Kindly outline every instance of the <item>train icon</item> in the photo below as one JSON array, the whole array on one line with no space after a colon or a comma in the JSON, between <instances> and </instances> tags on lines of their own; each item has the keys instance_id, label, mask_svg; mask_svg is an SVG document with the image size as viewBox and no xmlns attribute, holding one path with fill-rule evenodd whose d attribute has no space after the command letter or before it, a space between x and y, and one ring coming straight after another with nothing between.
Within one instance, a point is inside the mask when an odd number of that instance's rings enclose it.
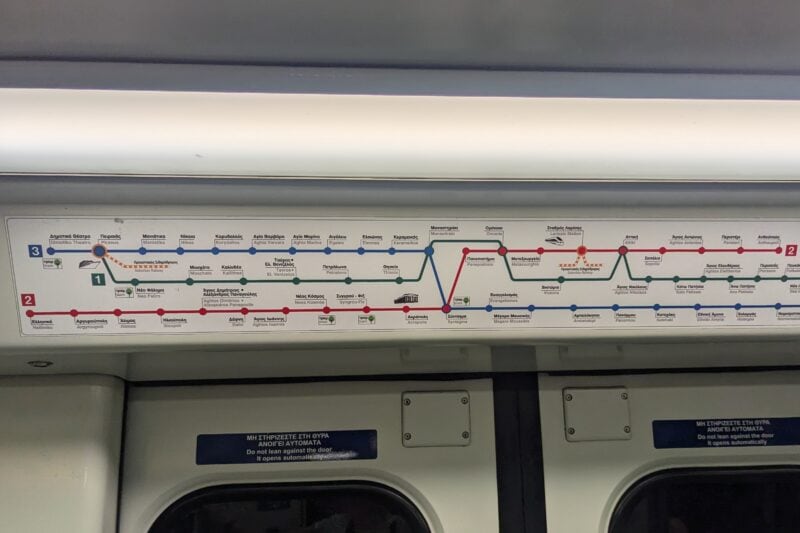
<instances>
[{"instance_id":1,"label":"train icon","mask_svg":"<svg viewBox=\"0 0 800 533\"><path fill-rule=\"evenodd\" d=\"M406 293L394 300L394 304L419 303L419 298L418 294L412 293Z\"/></svg>"}]
</instances>

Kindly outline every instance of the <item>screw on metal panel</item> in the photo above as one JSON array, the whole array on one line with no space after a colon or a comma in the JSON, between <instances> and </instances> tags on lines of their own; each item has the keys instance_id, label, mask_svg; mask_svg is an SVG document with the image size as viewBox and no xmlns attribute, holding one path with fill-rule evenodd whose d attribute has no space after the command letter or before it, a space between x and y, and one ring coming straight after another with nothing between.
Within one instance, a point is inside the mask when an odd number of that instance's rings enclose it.
<instances>
[{"instance_id":1,"label":"screw on metal panel","mask_svg":"<svg viewBox=\"0 0 800 533\"><path fill-rule=\"evenodd\" d=\"M28 361L27 364L32 367L37 368L46 368L53 365L53 361L38 360L34 360L32 361Z\"/></svg>"},{"instance_id":2,"label":"screw on metal panel","mask_svg":"<svg viewBox=\"0 0 800 533\"><path fill-rule=\"evenodd\" d=\"M405 433L403 436L404 440L411 440L412 436L410 433Z\"/></svg>"},{"instance_id":3,"label":"screw on metal panel","mask_svg":"<svg viewBox=\"0 0 800 533\"><path fill-rule=\"evenodd\" d=\"M461 399L461 403L465 405L469 403L469 398L467 397L462 397Z\"/></svg>"},{"instance_id":4,"label":"screw on metal panel","mask_svg":"<svg viewBox=\"0 0 800 533\"><path fill-rule=\"evenodd\" d=\"M407 406L411 404L411 400L407 398L408 399L404 399L403 404Z\"/></svg>"},{"instance_id":5,"label":"screw on metal panel","mask_svg":"<svg viewBox=\"0 0 800 533\"><path fill-rule=\"evenodd\" d=\"M631 431L631 430L630 426L625 426L624 428L624 432L626 433L630 433Z\"/></svg>"},{"instance_id":6,"label":"screw on metal panel","mask_svg":"<svg viewBox=\"0 0 800 533\"><path fill-rule=\"evenodd\" d=\"M462 438L465 439L469 439L470 437L470 433L468 431L464 431L462 434Z\"/></svg>"},{"instance_id":7,"label":"screw on metal panel","mask_svg":"<svg viewBox=\"0 0 800 533\"><path fill-rule=\"evenodd\" d=\"M573 400L573 396L570 394L566 394L565 396L565 400L567 401L571 401Z\"/></svg>"},{"instance_id":8,"label":"screw on metal panel","mask_svg":"<svg viewBox=\"0 0 800 533\"><path fill-rule=\"evenodd\" d=\"M571 427L567 429L568 434L572 435L575 434L575 429Z\"/></svg>"},{"instance_id":9,"label":"screw on metal panel","mask_svg":"<svg viewBox=\"0 0 800 533\"><path fill-rule=\"evenodd\" d=\"M621 395L621 398L624 400L628 400L628 394L625 392L624 391Z\"/></svg>"}]
</instances>

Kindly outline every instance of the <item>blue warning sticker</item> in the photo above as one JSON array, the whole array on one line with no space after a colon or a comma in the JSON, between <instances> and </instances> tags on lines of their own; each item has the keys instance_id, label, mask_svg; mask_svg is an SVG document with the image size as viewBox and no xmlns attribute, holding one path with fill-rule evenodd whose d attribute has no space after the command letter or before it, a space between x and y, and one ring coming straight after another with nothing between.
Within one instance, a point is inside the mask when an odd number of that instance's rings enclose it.
<instances>
[{"instance_id":1,"label":"blue warning sticker","mask_svg":"<svg viewBox=\"0 0 800 533\"><path fill-rule=\"evenodd\" d=\"M683 448L716 448L781 446L800 445L800 417L785 417L783 418L743 418L721 419L671 420L656 420L652 422L654 446L658 449Z\"/></svg>"},{"instance_id":2,"label":"blue warning sticker","mask_svg":"<svg viewBox=\"0 0 800 533\"><path fill-rule=\"evenodd\" d=\"M196 465L226 464L277 463L320 461L364 460L377 458L377 430L339 430L331 431L218 434L202 434L197 436L196 453Z\"/></svg>"}]
</instances>

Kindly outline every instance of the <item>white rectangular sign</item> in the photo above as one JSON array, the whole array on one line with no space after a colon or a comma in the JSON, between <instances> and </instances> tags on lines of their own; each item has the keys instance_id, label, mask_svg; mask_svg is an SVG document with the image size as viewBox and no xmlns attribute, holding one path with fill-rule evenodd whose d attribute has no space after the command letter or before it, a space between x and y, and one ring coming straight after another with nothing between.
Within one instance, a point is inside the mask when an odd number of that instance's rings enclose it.
<instances>
[{"instance_id":1,"label":"white rectangular sign","mask_svg":"<svg viewBox=\"0 0 800 533\"><path fill-rule=\"evenodd\" d=\"M451 330L566 327L595 328L770 326L800 327L800 221L655 220L354 219L7 218L22 334L28 335L241 332L410 330L423 329Z\"/></svg>"}]
</instances>

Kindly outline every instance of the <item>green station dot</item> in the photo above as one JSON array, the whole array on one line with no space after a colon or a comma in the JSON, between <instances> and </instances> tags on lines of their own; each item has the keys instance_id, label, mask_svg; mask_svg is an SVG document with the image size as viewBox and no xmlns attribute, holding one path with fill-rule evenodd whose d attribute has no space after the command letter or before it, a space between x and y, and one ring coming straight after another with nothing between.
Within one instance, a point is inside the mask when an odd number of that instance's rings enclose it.
<instances>
[{"instance_id":1,"label":"green station dot","mask_svg":"<svg viewBox=\"0 0 800 533\"><path fill-rule=\"evenodd\" d=\"M651 283L653 280L652 276L647 276L646 275L645 280L647 283Z\"/></svg>"},{"instance_id":2,"label":"green station dot","mask_svg":"<svg viewBox=\"0 0 800 533\"><path fill-rule=\"evenodd\" d=\"M243 277L242 276L239 281L241 285L246 285L248 282L247 278Z\"/></svg>"},{"instance_id":3,"label":"green station dot","mask_svg":"<svg viewBox=\"0 0 800 533\"><path fill-rule=\"evenodd\" d=\"M138 286L140 282L138 279L134 278L129 282L134 286Z\"/></svg>"},{"instance_id":4,"label":"green station dot","mask_svg":"<svg viewBox=\"0 0 800 533\"><path fill-rule=\"evenodd\" d=\"M784 275L780 278L781 282L787 282L789 278L787 277L789 276Z\"/></svg>"},{"instance_id":5,"label":"green station dot","mask_svg":"<svg viewBox=\"0 0 800 533\"><path fill-rule=\"evenodd\" d=\"M728 276L727 279L727 281L731 283L734 282L735 279L734 276Z\"/></svg>"},{"instance_id":6,"label":"green station dot","mask_svg":"<svg viewBox=\"0 0 800 533\"><path fill-rule=\"evenodd\" d=\"M753 280L756 282L760 282L762 280L761 276L758 275L753 278Z\"/></svg>"},{"instance_id":7,"label":"green station dot","mask_svg":"<svg viewBox=\"0 0 800 533\"><path fill-rule=\"evenodd\" d=\"M708 281L708 280L707 276L701 276L700 279L700 281L704 283Z\"/></svg>"},{"instance_id":8,"label":"green station dot","mask_svg":"<svg viewBox=\"0 0 800 533\"><path fill-rule=\"evenodd\" d=\"M299 285L301 282L300 278L296 277L295 276L292 280L292 283L296 285Z\"/></svg>"},{"instance_id":9,"label":"green station dot","mask_svg":"<svg viewBox=\"0 0 800 533\"><path fill-rule=\"evenodd\" d=\"M402 277L397 277L395 280L396 283L398 284L402 284L404 280L403 279Z\"/></svg>"},{"instance_id":10,"label":"green station dot","mask_svg":"<svg viewBox=\"0 0 800 533\"><path fill-rule=\"evenodd\" d=\"M351 277L346 277L344 280L345 283L347 284L351 284L353 281Z\"/></svg>"},{"instance_id":11,"label":"green station dot","mask_svg":"<svg viewBox=\"0 0 800 533\"><path fill-rule=\"evenodd\" d=\"M560 283L564 283L565 282L565 278L563 276L559 276L557 280L559 284Z\"/></svg>"},{"instance_id":12,"label":"green station dot","mask_svg":"<svg viewBox=\"0 0 800 533\"><path fill-rule=\"evenodd\" d=\"M672 278L673 282L677 282L676 283L680 281L680 277L679 276L675 276Z\"/></svg>"},{"instance_id":13,"label":"green station dot","mask_svg":"<svg viewBox=\"0 0 800 533\"><path fill-rule=\"evenodd\" d=\"M194 280L190 277L186 279L185 282L188 285L193 285L194 281Z\"/></svg>"}]
</instances>

